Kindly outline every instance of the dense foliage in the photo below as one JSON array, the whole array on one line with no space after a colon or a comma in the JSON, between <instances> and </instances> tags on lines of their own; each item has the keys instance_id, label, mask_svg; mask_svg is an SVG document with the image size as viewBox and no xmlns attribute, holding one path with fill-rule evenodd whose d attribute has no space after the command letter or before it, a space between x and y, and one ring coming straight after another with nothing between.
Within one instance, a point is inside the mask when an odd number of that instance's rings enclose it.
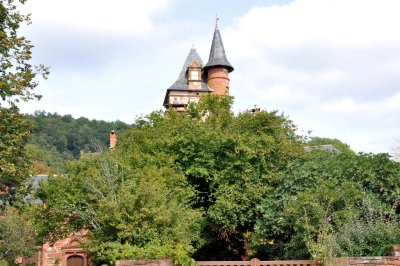
<instances>
[{"instance_id":1,"label":"dense foliage","mask_svg":"<svg viewBox=\"0 0 400 266\"><path fill-rule=\"evenodd\" d=\"M36 251L34 240L35 232L26 213L22 211L21 206L24 202L22 198L26 195L25 184L28 178L29 160L23 147L32 127L28 120L19 112L18 101L26 101L41 98L32 91L38 84L37 75L46 78L48 71L44 66L33 66L30 62L32 45L29 40L19 35L20 24L29 23L29 16L23 15L19 13L13 0L0 0L0 7L0 265L12 264L17 256L30 256ZM23 5L25 0L17 1Z\"/></svg>"},{"instance_id":2,"label":"dense foliage","mask_svg":"<svg viewBox=\"0 0 400 266\"><path fill-rule=\"evenodd\" d=\"M375 242L363 242L364 247L355 252L358 248L347 248L342 235L356 224L360 225L365 233L371 235L363 237L372 238L373 231L366 228L374 224L370 223L371 215L380 219L380 226L388 224L388 230L395 229L391 224L397 224L399 209L398 209L400 182L400 164L392 161L387 154L355 154L345 153L339 154L316 151L308 154L305 158L296 160L286 169L282 179L276 186L279 201L272 200L273 205L268 206L265 217L259 221L260 237L270 236L273 240L274 245L283 244L282 253L273 254L288 258L306 258L313 256L319 258L326 256L363 256L387 252L389 246L400 242L399 229L389 232L394 237L386 238L376 238ZM321 249L330 247L325 254L321 255Z\"/></svg>"},{"instance_id":3,"label":"dense foliage","mask_svg":"<svg viewBox=\"0 0 400 266\"><path fill-rule=\"evenodd\" d=\"M204 96L198 104L190 105L186 113L156 112L137 120L134 128L118 121L113 123L40 112L30 116L21 115L17 105L20 100L40 99L34 92L38 75L47 76L48 70L42 66L35 67L30 64L32 44L18 33L20 23L29 22L29 17L19 13L13 0L0 1L0 264L12 263L17 256L30 256L35 250L35 243L56 240L78 230L89 230L88 241L82 244L94 255L94 263L113 263L116 259L173 258L177 264L186 265L193 263L190 257L202 260L234 260L255 257L262 259L316 258L327 261L333 256L352 256L385 255L390 245L400 244L400 163L391 160L387 154L355 154L347 145L336 139L313 138L305 145L303 137L296 135L296 128L290 120L277 112L245 112L235 115L230 112L232 97ZM58 173L39 185L35 196L45 204L28 206L25 187L29 172L33 174L44 173ZM100 149L108 145L109 130L124 131L115 150ZM332 153L315 149L307 154L303 145L314 146L332 144L342 153ZM65 170L68 160L73 160Z\"/></svg>"},{"instance_id":4,"label":"dense foliage","mask_svg":"<svg viewBox=\"0 0 400 266\"><path fill-rule=\"evenodd\" d=\"M110 261L120 258L155 258L167 256L186 258L183 254L190 254L197 260L244 259L255 257L262 259L318 258L325 259L334 256L359 256L384 254L392 244L400 243L398 220L400 193L400 164L391 160L387 154L356 154L338 140L330 140L343 152L339 154L318 150L305 152L303 138L295 134L296 128L290 120L276 112L244 112L234 116L230 111L231 97L206 96L197 104L192 104L186 114L156 112L137 120L136 125L120 136L116 150L86 157L71 165L66 176L54 177L40 187L38 195L47 205L37 213L39 232L43 238L49 240L83 228L89 228L91 241L86 245L100 261ZM315 138L309 145L329 144L329 139Z\"/></svg>"},{"instance_id":5,"label":"dense foliage","mask_svg":"<svg viewBox=\"0 0 400 266\"><path fill-rule=\"evenodd\" d=\"M20 115L17 103L21 100L29 100L41 97L32 92L38 83L36 77L38 75L47 76L47 69L42 66L35 67L30 64L32 46L29 40L17 34L21 23L29 23L29 17L21 14L17 11L14 3L11 1L0 1L0 122L0 206L3 210L6 204L16 200L15 197L17 190L27 176L28 163L23 149L21 148L30 131L31 127L24 117ZM22 3L26 2L21 0Z\"/></svg>"},{"instance_id":6,"label":"dense foliage","mask_svg":"<svg viewBox=\"0 0 400 266\"><path fill-rule=\"evenodd\" d=\"M313 146L328 145L332 145L342 153L349 153L354 154L354 153L350 148L350 146L337 139L324 138L320 137L311 137L307 142L307 146Z\"/></svg>"},{"instance_id":7,"label":"dense foliage","mask_svg":"<svg viewBox=\"0 0 400 266\"><path fill-rule=\"evenodd\" d=\"M37 216L38 220L37 227L39 234L47 240L52 242L75 231L89 228L91 241L87 243L86 248L94 254L97 262L104 262L111 263L116 259L120 259L126 256L133 259L140 259L142 255L154 258L169 256L181 258L188 259L186 253L192 250L191 243L198 240L202 218L201 210L191 208L190 200L194 197L193 189L189 186L183 175L173 169L172 165L168 163L168 158L163 158L166 164L158 165L154 162L146 162L140 167L132 167L132 163L138 160L143 160L140 152L131 155L135 161L125 161L124 158L114 157L114 152L106 152L99 154L89 154L85 156L78 162L72 163L68 169L68 176L54 176L41 186L37 193L41 200L46 204L45 208L38 208Z\"/></svg>"},{"instance_id":8,"label":"dense foliage","mask_svg":"<svg viewBox=\"0 0 400 266\"><path fill-rule=\"evenodd\" d=\"M29 219L28 212L23 212L14 208L10 207L5 210L0 217L0 262L2 261L13 262L15 258L20 257L29 257L34 255L37 249L35 240L36 234L34 228Z\"/></svg>"},{"instance_id":9,"label":"dense foliage","mask_svg":"<svg viewBox=\"0 0 400 266\"><path fill-rule=\"evenodd\" d=\"M127 244L142 248L152 244L189 244L198 249L196 257L209 256L219 244L221 251L220 256L241 258L249 250L248 244L256 222L260 215L259 205L263 200L263 195L270 193L271 188L269 184L286 166L288 162L301 156L304 152L300 139L295 133L295 128L289 120L279 114L263 112L257 114L245 113L235 116L230 112L231 97L208 96L198 106L192 106L190 111L186 116L171 112L166 114L156 113L137 121L136 125L120 137L117 148L109 155L115 161L104 166L103 156L91 156L72 165L67 172L67 177L54 177L40 188L38 195L46 204L46 208L42 212L40 228L43 236L54 236L58 230L60 236L81 228L90 228L93 246ZM108 200L100 208L96 199L104 199L96 194L100 189L113 197L123 197L118 200L103 197ZM204 219L202 237L193 238L195 229L199 232L200 227L192 225ZM170 212L174 212L175 224L180 224L178 232L168 223ZM114 254L111 250L91 249L95 254L103 256ZM149 215L161 223L145 223ZM149 204L144 211L136 201ZM177 205L165 206L170 200L179 201ZM151 208L159 210L160 206L165 208L164 212L154 213ZM204 218L198 217L191 219L195 213L204 213ZM168 202L162 199L159 203L157 197L171 197ZM179 215L178 208L182 208L186 215ZM107 177L107 173L111 173L112 181ZM64 225L65 219L69 219L69 223ZM155 235L153 225L158 228ZM204 119L206 110L209 118ZM151 199L143 202L143 198Z\"/></svg>"},{"instance_id":10,"label":"dense foliage","mask_svg":"<svg viewBox=\"0 0 400 266\"><path fill-rule=\"evenodd\" d=\"M60 115L56 113L47 113L43 111L38 111L31 115L26 115L33 125L33 131L29 138L25 149L29 154L32 164L30 170L31 175L32 174L64 173L67 161L78 159L81 153L95 152L109 145L109 134L111 130L115 130L119 134L130 126L125 123L120 121L108 122L101 120L92 120L82 117L76 119L69 115Z\"/></svg>"}]
</instances>

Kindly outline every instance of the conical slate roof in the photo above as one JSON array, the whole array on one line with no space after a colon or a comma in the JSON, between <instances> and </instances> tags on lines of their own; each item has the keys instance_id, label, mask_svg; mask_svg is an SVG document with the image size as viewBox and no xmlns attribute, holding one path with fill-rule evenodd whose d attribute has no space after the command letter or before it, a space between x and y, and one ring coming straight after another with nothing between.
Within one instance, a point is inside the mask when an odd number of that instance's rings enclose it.
<instances>
[{"instance_id":1,"label":"conical slate roof","mask_svg":"<svg viewBox=\"0 0 400 266\"><path fill-rule=\"evenodd\" d=\"M208 69L214 67L222 67L220 66L227 68L228 72L232 72L234 69L232 65L229 62L226 57L224 48L221 36L217 25L216 25L212 42L212 44L210 52L209 60L205 66L204 65L204 69Z\"/></svg>"}]
</instances>

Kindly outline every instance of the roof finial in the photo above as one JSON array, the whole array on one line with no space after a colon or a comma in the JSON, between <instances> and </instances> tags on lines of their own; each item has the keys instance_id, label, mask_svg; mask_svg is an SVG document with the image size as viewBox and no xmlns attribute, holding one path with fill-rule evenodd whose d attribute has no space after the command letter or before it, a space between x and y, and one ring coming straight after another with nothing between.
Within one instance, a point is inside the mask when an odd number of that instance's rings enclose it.
<instances>
[{"instance_id":1,"label":"roof finial","mask_svg":"<svg viewBox=\"0 0 400 266\"><path fill-rule=\"evenodd\" d=\"M195 45L196 44L192 43L192 49L195 49Z\"/></svg>"},{"instance_id":2,"label":"roof finial","mask_svg":"<svg viewBox=\"0 0 400 266\"><path fill-rule=\"evenodd\" d=\"M219 19L218 14L216 14L216 30L218 27L218 23Z\"/></svg>"}]
</instances>

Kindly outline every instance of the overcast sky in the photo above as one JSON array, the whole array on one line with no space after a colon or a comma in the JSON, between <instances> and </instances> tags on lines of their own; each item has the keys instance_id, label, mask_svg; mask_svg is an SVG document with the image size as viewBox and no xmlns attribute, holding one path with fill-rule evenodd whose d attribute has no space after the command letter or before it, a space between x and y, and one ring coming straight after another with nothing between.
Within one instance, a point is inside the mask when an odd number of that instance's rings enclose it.
<instances>
[{"instance_id":1,"label":"overcast sky","mask_svg":"<svg viewBox=\"0 0 400 266\"><path fill-rule=\"evenodd\" d=\"M23 9L32 13L33 24L23 30L34 45L34 62L51 66L51 74L48 80L41 82L37 91L43 95L42 101L22 105L23 112L41 110L110 121L119 120L132 123L136 117L161 109L166 89L176 80L193 43L204 61L207 62L217 13L220 19L219 26L228 59L235 68L231 75L230 93L235 97L234 111L239 112L257 106L267 111L278 110L289 116L299 128L300 135L312 130L311 136L337 138L349 144L354 151L373 152L390 152L400 139L400 0L256 0L252 1L236 0L201 1L187 0L29 0Z\"/></svg>"}]
</instances>

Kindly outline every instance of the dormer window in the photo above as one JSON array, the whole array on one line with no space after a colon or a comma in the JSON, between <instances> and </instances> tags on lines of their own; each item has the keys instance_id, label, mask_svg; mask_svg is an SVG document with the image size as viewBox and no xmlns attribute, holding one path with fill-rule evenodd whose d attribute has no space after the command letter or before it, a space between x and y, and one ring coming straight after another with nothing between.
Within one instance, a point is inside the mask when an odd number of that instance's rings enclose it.
<instances>
[{"instance_id":1,"label":"dormer window","mask_svg":"<svg viewBox=\"0 0 400 266\"><path fill-rule=\"evenodd\" d=\"M188 66L186 74L187 82L189 89L191 89L196 90L201 89L202 80L201 73L202 75L202 70L201 65L200 65L195 61L194 60L190 66Z\"/></svg>"},{"instance_id":2,"label":"dormer window","mask_svg":"<svg viewBox=\"0 0 400 266\"><path fill-rule=\"evenodd\" d=\"M189 83L192 82L196 82L201 81L201 66L195 61L193 61L191 65L188 68L187 72L187 76Z\"/></svg>"}]
</instances>

